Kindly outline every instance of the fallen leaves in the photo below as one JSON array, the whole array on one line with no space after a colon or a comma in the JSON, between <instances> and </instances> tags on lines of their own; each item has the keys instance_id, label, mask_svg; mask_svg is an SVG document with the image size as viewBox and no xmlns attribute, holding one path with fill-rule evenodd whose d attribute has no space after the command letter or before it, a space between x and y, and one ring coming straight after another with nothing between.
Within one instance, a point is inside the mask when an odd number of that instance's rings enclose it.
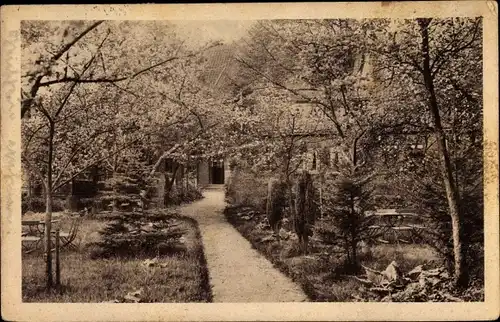
<instances>
[{"instance_id":1,"label":"fallen leaves","mask_svg":"<svg viewBox=\"0 0 500 322\"><path fill-rule=\"evenodd\" d=\"M141 264L144 266L149 268L150 267L160 267L164 268L168 266L168 264L166 263L161 263L159 262L157 257L156 257L152 259L147 259Z\"/></svg>"},{"instance_id":2,"label":"fallen leaves","mask_svg":"<svg viewBox=\"0 0 500 322\"><path fill-rule=\"evenodd\" d=\"M455 296L450 293L452 286L450 277L444 267L425 270L423 265L419 265L414 268L405 274L401 273L398 264L394 261L383 271L379 271L363 266L365 270L365 277L354 276L362 285L359 290L364 295L352 295L355 301L407 302L442 302L446 301L459 302L464 302L461 298Z\"/></svg>"},{"instance_id":3,"label":"fallen leaves","mask_svg":"<svg viewBox=\"0 0 500 322\"><path fill-rule=\"evenodd\" d=\"M127 302L139 303L141 300L141 295L143 291L142 287L141 289L137 290L136 291L127 293L124 297L124 300Z\"/></svg>"},{"instance_id":4,"label":"fallen leaves","mask_svg":"<svg viewBox=\"0 0 500 322\"><path fill-rule=\"evenodd\" d=\"M120 298L101 302L102 303L141 303L142 301L142 294L144 291L143 287L139 289L131 292L128 292L127 294Z\"/></svg>"}]
</instances>

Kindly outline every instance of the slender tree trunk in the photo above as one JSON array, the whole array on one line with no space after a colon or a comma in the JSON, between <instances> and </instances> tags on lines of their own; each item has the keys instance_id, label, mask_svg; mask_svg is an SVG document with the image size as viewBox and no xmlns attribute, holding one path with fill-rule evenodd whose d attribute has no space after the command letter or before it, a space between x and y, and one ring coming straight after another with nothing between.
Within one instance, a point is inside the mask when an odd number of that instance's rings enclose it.
<instances>
[{"instance_id":1,"label":"slender tree trunk","mask_svg":"<svg viewBox=\"0 0 500 322\"><path fill-rule=\"evenodd\" d=\"M27 196L28 200L32 200L31 199L33 195L33 187L32 180L28 175L28 191Z\"/></svg>"},{"instance_id":2,"label":"slender tree trunk","mask_svg":"<svg viewBox=\"0 0 500 322\"><path fill-rule=\"evenodd\" d=\"M55 124L50 119L49 124L49 138L47 174L47 181L45 187L46 207L45 220L44 243L44 247L46 263L46 283L47 289L51 289L53 285L52 264L51 241L51 232L52 210L53 197L52 190L52 174L53 152L53 142L55 131Z\"/></svg>"},{"instance_id":3,"label":"slender tree trunk","mask_svg":"<svg viewBox=\"0 0 500 322\"><path fill-rule=\"evenodd\" d=\"M113 177L113 192L112 209L113 213L116 213L118 210L118 201L117 197L118 193L117 184L114 180L116 180L117 176L117 172L115 171L114 170L112 175Z\"/></svg>"},{"instance_id":4,"label":"slender tree trunk","mask_svg":"<svg viewBox=\"0 0 500 322\"><path fill-rule=\"evenodd\" d=\"M168 175L166 169L163 174L164 177L163 188L162 203L163 207L167 207L168 201L168 195L171 187L170 180L171 182L171 178Z\"/></svg>"},{"instance_id":5,"label":"slender tree trunk","mask_svg":"<svg viewBox=\"0 0 500 322\"><path fill-rule=\"evenodd\" d=\"M352 265L353 272L357 273L359 268L358 266L357 249L357 242L355 237L353 236L351 236L351 247L352 261L351 265Z\"/></svg>"},{"instance_id":6,"label":"slender tree trunk","mask_svg":"<svg viewBox=\"0 0 500 322\"><path fill-rule=\"evenodd\" d=\"M185 178L185 169L184 165L179 165L179 170L177 174L176 186L179 187L181 197L184 198L185 190L184 180Z\"/></svg>"},{"instance_id":7,"label":"slender tree trunk","mask_svg":"<svg viewBox=\"0 0 500 322\"><path fill-rule=\"evenodd\" d=\"M357 237L358 237L356 224L355 219L357 216L355 206L355 199L354 201L355 196L351 193L349 197L350 206L350 210L352 218L351 218L350 239L349 244L347 247L351 249L351 260L350 262L351 268L357 271L358 267L357 266L358 261L357 256ZM352 145L351 149L352 159L352 170L351 174L354 180L356 177L358 168L357 167L359 161L357 147L358 140L360 139L363 134L355 138Z\"/></svg>"},{"instance_id":8,"label":"slender tree trunk","mask_svg":"<svg viewBox=\"0 0 500 322\"><path fill-rule=\"evenodd\" d=\"M189 187L189 177L190 167L189 158L188 156L188 160L186 164L185 173L185 191L188 191Z\"/></svg>"},{"instance_id":9,"label":"slender tree trunk","mask_svg":"<svg viewBox=\"0 0 500 322\"><path fill-rule=\"evenodd\" d=\"M91 171L92 187L92 197L95 197L97 193L98 189L99 170L99 166L95 165L91 167Z\"/></svg>"},{"instance_id":10,"label":"slender tree trunk","mask_svg":"<svg viewBox=\"0 0 500 322\"><path fill-rule=\"evenodd\" d=\"M116 152L117 148L116 141L116 133L114 133L113 155L113 162L112 185L113 196L112 203L112 210L115 214L118 210L118 198L117 200L118 192L118 186L117 182L118 170L118 155Z\"/></svg>"},{"instance_id":11,"label":"slender tree trunk","mask_svg":"<svg viewBox=\"0 0 500 322\"><path fill-rule=\"evenodd\" d=\"M351 224L349 234L350 234L349 238L350 238L348 247L351 249L351 260L350 264L352 269L355 269L357 265L357 254L356 250L357 246L357 235L356 228L355 219L357 216L355 208L355 202L354 200L355 196L351 193L349 197L351 217ZM356 147L354 144L353 149L353 155L355 155ZM356 165L355 163L354 166ZM356 170L355 168L354 171Z\"/></svg>"},{"instance_id":12,"label":"slender tree trunk","mask_svg":"<svg viewBox=\"0 0 500 322\"><path fill-rule=\"evenodd\" d=\"M319 190L319 202L320 218L324 217L323 216L323 197L322 188L317 189Z\"/></svg>"},{"instance_id":13,"label":"slender tree trunk","mask_svg":"<svg viewBox=\"0 0 500 322\"><path fill-rule=\"evenodd\" d=\"M345 253L347 256L346 265L349 266L350 266L352 262L351 258L351 254L350 249L349 242L347 237L344 237L344 245Z\"/></svg>"},{"instance_id":14,"label":"slender tree trunk","mask_svg":"<svg viewBox=\"0 0 500 322\"><path fill-rule=\"evenodd\" d=\"M355 174L358 157L357 154L357 143L358 139L356 138L355 138L352 145L351 149L353 170L353 175Z\"/></svg>"},{"instance_id":15,"label":"slender tree trunk","mask_svg":"<svg viewBox=\"0 0 500 322\"><path fill-rule=\"evenodd\" d=\"M441 161L440 165L446 192L446 196L452 225L452 231L454 259L454 278L456 286L465 287L468 283L468 275L466 267L466 261L464 253L462 220L459 205L459 198L455 180L453 176L449 152L446 143L446 137L442 126L440 114L434 87L432 72L430 68L429 41L428 27L430 23L430 19L417 19L421 29L422 42L423 64L422 72L428 95L429 102L428 106L432 116L434 125L436 138Z\"/></svg>"},{"instance_id":16,"label":"slender tree trunk","mask_svg":"<svg viewBox=\"0 0 500 322\"><path fill-rule=\"evenodd\" d=\"M307 232L306 232L303 237L303 252L304 254L308 254L308 240L309 238Z\"/></svg>"},{"instance_id":17,"label":"slender tree trunk","mask_svg":"<svg viewBox=\"0 0 500 322\"><path fill-rule=\"evenodd\" d=\"M175 165L173 170L172 175L170 179L166 178L165 183L166 185L164 191L164 205L167 206L169 201L170 193L174 184L179 166L177 165Z\"/></svg>"},{"instance_id":18,"label":"slender tree trunk","mask_svg":"<svg viewBox=\"0 0 500 322\"><path fill-rule=\"evenodd\" d=\"M46 209L45 220L44 243L44 247L46 263L46 285L47 289L51 289L53 285L52 264L51 241L51 230L52 208L52 192L47 188L46 197Z\"/></svg>"}]
</instances>

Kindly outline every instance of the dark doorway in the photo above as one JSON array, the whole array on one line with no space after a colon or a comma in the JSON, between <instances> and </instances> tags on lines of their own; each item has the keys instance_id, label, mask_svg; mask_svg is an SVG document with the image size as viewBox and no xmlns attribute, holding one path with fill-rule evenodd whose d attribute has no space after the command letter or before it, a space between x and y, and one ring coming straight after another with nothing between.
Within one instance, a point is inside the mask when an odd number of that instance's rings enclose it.
<instances>
[{"instance_id":1,"label":"dark doorway","mask_svg":"<svg viewBox=\"0 0 500 322\"><path fill-rule=\"evenodd\" d=\"M210 184L224 184L224 165L223 161L212 161L210 164Z\"/></svg>"}]
</instances>

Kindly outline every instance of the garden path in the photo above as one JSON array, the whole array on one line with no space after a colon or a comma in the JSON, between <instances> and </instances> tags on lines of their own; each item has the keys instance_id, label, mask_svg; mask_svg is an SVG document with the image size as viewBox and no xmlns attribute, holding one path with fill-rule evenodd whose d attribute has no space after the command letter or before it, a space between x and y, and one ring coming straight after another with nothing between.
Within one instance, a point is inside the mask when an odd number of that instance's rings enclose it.
<instances>
[{"instance_id":1,"label":"garden path","mask_svg":"<svg viewBox=\"0 0 500 322\"><path fill-rule=\"evenodd\" d=\"M249 242L230 224L226 220L223 213L225 205L223 188L211 187L203 192L204 198L191 204L182 206L179 209L182 214L196 219L199 224L210 277L214 302L289 302L308 301L301 288L280 272L267 260L253 248Z\"/></svg>"}]
</instances>

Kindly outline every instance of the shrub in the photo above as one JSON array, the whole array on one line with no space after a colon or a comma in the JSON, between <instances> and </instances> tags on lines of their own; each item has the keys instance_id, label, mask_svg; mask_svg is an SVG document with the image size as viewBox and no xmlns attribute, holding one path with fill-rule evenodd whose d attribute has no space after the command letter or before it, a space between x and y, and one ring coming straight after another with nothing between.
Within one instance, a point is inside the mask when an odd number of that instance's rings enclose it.
<instances>
[{"instance_id":1,"label":"shrub","mask_svg":"<svg viewBox=\"0 0 500 322\"><path fill-rule=\"evenodd\" d=\"M344 264L344 270L351 272L357 272L360 268L359 264L358 243L368 238L369 234L368 226L372 224L373 216L364 216L369 204L371 190L366 188L362 182L352 180L345 177L328 183L328 186L333 193L324 197L325 211L320 223L316 228L317 232L322 238L324 243L342 248L345 257Z\"/></svg>"},{"instance_id":2,"label":"shrub","mask_svg":"<svg viewBox=\"0 0 500 322\"><path fill-rule=\"evenodd\" d=\"M187 189L184 194L183 202L190 202L201 199L203 196L201 191L198 187L189 184L187 187Z\"/></svg>"},{"instance_id":3,"label":"shrub","mask_svg":"<svg viewBox=\"0 0 500 322\"><path fill-rule=\"evenodd\" d=\"M22 214L26 213L27 211L38 212L45 212L46 208L45 202L45 198L41 197L33 197L29 198L23 196L22 203ZM53 198L52 211L55 212L63 211L65 208L65 200L58 198Z\"/></svg>"},{"instance_id":4,"label":"shrub","mask_svg":"<svg viewBox=\"0 0 500 322\"><path fill-rule=\"evenodd\" d=\"M202 198L203 196L199 188L190 184L189 184L186 189L181 189L175 185L171 188L167 201L167 205L178 205L182 203L188 203Z\"/></svg>"},{"instance_id":5,"label":"shrub","mask_svg":"<svg viewBox=\"0 0 500 322\"><path fill-rule=\"evenodd\" d=\"M281 226L281 220L282 222L284 208L286 205L286 184L279 179L275 178L269 179L267 197L266 211L268 222L274 233L277 237L279 234L279 230Z\"/></svg>"},{"instance_id":6,"label":"shrub","mask_svg":"<svg viewBox=\"0 0 500 322\"><path fill-rule=\"evenodd\" d=\"M172 218L163 214L149 214L145 215L137 213L121 213L114 221L110 223L100 232L102 240L93 244L95 248L91 254L92 258L129 257L150 257L182 252L186 250L184 245L180 241L180 237L186 232L180 227L172 223Z\"/></svg>"},{"instance_id":7,"label":"shrub","mask_svg":"<svg viewBox=\"0 0 500 322\"><path fill-rule=\"evenodd\" d=\"M22 204L22 212L23 214L28 211L37 212L41 212L45 211L45 201L44 199L40 197L36 197L26 198L23 197Z\"/></svg>"},{"instance_id":8,"label":"shrub","mask_svg":"<svg viewBox=\"0 0 500 322\"><path fill-rule=\"evenodd\" d=\"M266 210L267 180L264 176L260 176L253 173L235 170L232 174L229 182L226 187L226 197L229 203L235 205L252 206L263 212Z\"/></svg>"},{"instance_id":9,"label":"shrub","mask_svg":"<svg viewBox=\"0 0 500 322\"><path fill-rule=\"evenodd\" d=\"M317 214L319 211L317 203L316 205L317 199L315 189L313 184L313 180L310 173L304 170L299 177L295 187L295 208L293 222L294 220L294 229L299 239L303 252L307 252L307 246L309 237L313 235L313 228Z\"/></svg>"},{"instance_id":10,"label":"shrub","mask_svg":"<svg viewBox=\"0 0 500 322\"><path fill-rule=\"evenodd\" d=\"M172 185L171 189L167 198L166 203L168 205L178 205L182 203L181 194L181 193L176 185Z\"/></svg>"},{"instance_id":11,"label":"shrub","mask_svg":"<svg viewBox=\"0 0 500 322\"><path fill-rule=\"evenodd\" d=\"M97 206L98 202L99 201L93 198L83 198L78 200L78 210L81 210L87 208L87 209L91 209Z\"/></svg>"}]
</instances>

